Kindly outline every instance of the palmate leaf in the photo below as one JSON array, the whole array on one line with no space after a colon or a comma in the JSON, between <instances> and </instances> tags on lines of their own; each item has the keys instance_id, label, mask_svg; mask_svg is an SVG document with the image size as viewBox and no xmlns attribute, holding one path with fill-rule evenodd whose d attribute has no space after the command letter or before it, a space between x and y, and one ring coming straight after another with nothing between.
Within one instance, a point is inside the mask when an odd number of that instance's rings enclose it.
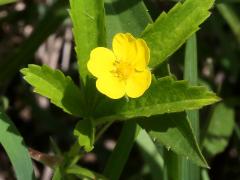
<instances>
[{"instance_id":1,"label":"palmate leaf","mask_svg":"<svg viewBox=\"0 0 240 180\"><path fill-rule=\"evenodd\" d=\"M95 110L94 117L96 124L102 123L106 121L117 120L115 119L124 120L141 116L148 117L153 115L157 115L166 113L179 112L186 110L197 109L203 106L211 104L216 102L220 100L214 93L209 91L204 87L196 86L190 87L186 81L175 81L172 77L168 76L157 80L153 78L152 83L149 89L145 93L142 97L135 99L131 99L129 100L124 98L119 100L111 101L107 98L103 99L97 106Z\"/></svg>"},{"instance_id":2,"label":"palmate leaf","mask_svg":"<svg viewBox=\"0 0 240 180\"><path fill-rule=\"evenodd\" d=\"M164 145L167 149L172 151L194 162L194 163L203 167L208 167L207 163L202 155L197 143L196 139L194 136L192 129L185 113L172 113L171 114L167 114L155 116L148 118L142 118L136 121L141 127L147 130L155 143L160 143Z\"/></svg>"},{"instance_id":3,"label":"palmate leaf","mask_svg":"<svg viewBox=\"0 0 240 180\"><path fill-rule=\"evenodd\" d=\"M151 56L150 67L155 67L159 64L166 60L166 58L173 54L191 35L199 29L199 25L205 21L210 15L209 9L213 6L214 0L187 0L183 3L178 3L167 13L163 12L153 24L148 25L141 37L146 40L147 43L151 50Z\"/></svg>"},{"instance_id":4,"label":"palmate leaf","mask_svg":"<svg viewBox=\"0 0 240 180\"><path fill-rule=\"evenodd\" d=\"M103 0L70 0L70 15L72 20L73 26L73 32L76 46L75 48L77 55L79 71L80 75L81 75L82 81L86 82L86 77L88 73L86 65L90 55L91 50L99 46L106 46L106 36L104 20L104 4Z\"/></svg>"},{"instance_id":5,"label":"palmate leaf","mask_svg":"<svg viewBox=\"0 0 240 180\"><path fill-rule=\"evenodd\" d=\"M49 67L45 65L41 66L35 65L29 65L28 68L21 69L21 73L24 75L24 79L30 84L34 87L34 91L37 93L50 99L52 103L64 110L66 112L73 115L78 116L83 116L84 112L84 102L82 94L79 88L73 83L72 79L68 76L66 78L62 72L58 70L54 70Z\"/></svg>"}]
</instances>

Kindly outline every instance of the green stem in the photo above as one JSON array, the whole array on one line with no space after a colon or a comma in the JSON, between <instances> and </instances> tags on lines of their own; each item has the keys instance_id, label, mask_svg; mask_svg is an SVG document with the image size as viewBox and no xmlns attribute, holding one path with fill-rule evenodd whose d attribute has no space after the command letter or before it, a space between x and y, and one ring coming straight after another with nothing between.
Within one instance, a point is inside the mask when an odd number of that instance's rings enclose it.
<instances>
[{"instance_id":1,"label":"green stem","mask_svg":"<svg viewBox=\"0 0 240 180\"><path fill-rule=\"evenodd\" d=\"M106 124L105 124L103 128L98 132L96 136L95 141L98 141L99 139L104 133L113 123L114 122L110 122Z\"/></svg>"}]
</instances>

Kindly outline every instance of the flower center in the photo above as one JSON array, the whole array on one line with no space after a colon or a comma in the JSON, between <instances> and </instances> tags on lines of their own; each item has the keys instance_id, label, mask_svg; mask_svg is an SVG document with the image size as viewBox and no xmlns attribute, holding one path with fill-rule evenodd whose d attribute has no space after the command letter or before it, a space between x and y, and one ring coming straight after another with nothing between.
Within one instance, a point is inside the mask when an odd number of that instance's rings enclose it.
<instances>
[{"instance_id":1,"label":"flower center","mask_svg":"<svg viewBox=\"0 0 240 180\"><path fill-rule=\"evenodd\" d=\"M134 72L134 69L132 65L126 62L120 62L116 61L114 64L116 69L112 72L121 80L125 80L128 79L130 75Z\"/></svg>"}]
</instances>

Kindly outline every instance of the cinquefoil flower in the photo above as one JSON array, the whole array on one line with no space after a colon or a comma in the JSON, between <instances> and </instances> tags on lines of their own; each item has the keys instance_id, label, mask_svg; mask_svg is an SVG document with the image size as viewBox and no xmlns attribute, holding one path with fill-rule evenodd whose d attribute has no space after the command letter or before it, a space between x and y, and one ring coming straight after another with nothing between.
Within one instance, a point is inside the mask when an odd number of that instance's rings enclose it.
<instances>
[{"instance_id":1,"label":"cinquefoil flower","mask_svg":"<svg viewBox=\"0 0 240 180\"><path fill-rule=\"evenodd\" d=\"M127 96L132 98L136 98L142 96L149 87L151 83L151 72L147 66L149 62L150 56L150 51L146 43L143 39L135 39L132 35L128 33L124 34L123 33L119 33L114 36L112 45L113 51L109 49L102 47L98 47L92 50L90 55L90 59L87 65L89 71L97 78L96 85L97 89L103 94L113 99L118 99L126 95Z\"/></svg>"}]
</instances>

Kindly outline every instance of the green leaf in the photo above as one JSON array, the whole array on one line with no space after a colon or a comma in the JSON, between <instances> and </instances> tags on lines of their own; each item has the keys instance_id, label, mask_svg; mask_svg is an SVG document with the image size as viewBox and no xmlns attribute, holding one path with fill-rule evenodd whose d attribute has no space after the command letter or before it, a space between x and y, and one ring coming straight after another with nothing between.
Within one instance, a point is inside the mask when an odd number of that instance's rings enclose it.
<instances>
[{"instance_id":1,"label":"green leaf","mask_svg":"<svg viewBox=\"0 0 240 180\"><path fill-rule=\"evenodd\" d=\"M118 180L124 167L126 163L130 153L133 145L138 135L141 128L133 121L127 121L129 122L125 122L119 138L116 146L109 159L103 173L108 179L113 180Z\"/></svg>"},{"instance_id":2,"label":"green leaf","mask_svg":"<svg viewBox=\"0 0 240 180\"><path fill-rule=\"evenodd\" d=\"M143 118L137 121L142 128L147 130L154 141L158 142L162 144L169 150L171 150L179 155L184 156L185 158L190 160L194 162L194 163L203 167L208 167L207 163L202 155L197 143L196 139L193 133L192 129L185 113L175 113L171 114L167 114L155 116L148 118Z\"/></svg>"},{"instance_id":3,"label":"green leaf","mask_svg":"<svg viewBox=\"0 0 240 180\"><path fill-rule=\"evenodd\" d=\"M64 110L66 112L73 115L78 116L82 116L84 113L84 103L81 91L80 90L73 82L71 78L68 75L66 78L62 72L58 70L54 70L49 67L45 65L41 66L35 65L29 65L28 68L21 69L21 73L24 75L24 79L30 84L34 87L34 91L37 93L50 99L52 103Z\"/></svg>"},{"instance_id":4,"label":"green leaf","mask_svg":"<svg viewBox=\"0 0 240 180\"><path fill-rule=\"evenodd\" d=\"M0 6L3 5L10 3L16 2L16 0L0 0Z\"/></svg>"},{"instance_id":5,"label":"green leaf","mask_svg":"<svg viewBox=\"0 0 240 180\"><path fill-rule=\"evenodd\" d=\"M229 139L231 137L234 127L234 109L230 107L228 107L224 104L222 103L218 103L220 104L217 104L213 112L207 131L207 133L204 139L203 144L204 150L212 157L217 154L223 152L227 145L228 145Z\"/></svg>"},{"instance_id":6,"label":"green leaf","mask_svg":"<svg viewBox=\"0 0 240 180\"><path fill-rule=\"evenodd\" d=\"M95 134L95 128L94 128L92 123L90 119L83 119L85 120L80 120L77 124L76 128L74 130L74 134L78 139L79 145L84 147L84 150L88 152L89 152L94 148Z\"/></svg>"},{"instance_id":7,"label":"green leaf","mask_svg":"<svg viewBox=\"0 0 240 180\"><path fill-rule=\"evenodd\" d=\"M139 36L148 23L152 21L145 5L142 1L143 0L130 0L132 1L126 0L105 0L105 7L107 16L106 17L106 21L107 37L108 47L111 47L112 43L113 36L117 33L122 32L129 32L135 36Z\"/></svg>"},{"instance_id":8,"label":"green leaf","mask_svg":"<svg viewBox=\"0 0 240 180\"><path fill-rule=\"evenodd\" d=\"M82 179L98 180L105 180L108 178L106 178L102 175L95 172L89 170L85 168L81 167L77 165L75 165L70 167L66 170L67 175L68 174L73 174L77 176Z\"/></svg>"},{"instance_id":9,"label":"green leaf","mask_svg":"<svg viewBox=\"0 0 240 180\"><path fill-rule=\"evenodd\" d=\"M35 179L33 169L32 163L30 157L28 153L28 150L24 144L23 139L14 125L5 113L0 109L0 144L3 146L9 157L13 166L18 180L30 180Z\"/></svg>"},{"instance_id":10,"label":"green leaf","mask_svg":"<svg viewBox=\"0 0 240 180\"><path fill-rule=\"evenodd\" d=\"M123 98L123 99L111 101L107 98L103 99L97 106L95 112L95 123L97 124L118 119L119 120L123 120L142 116L149 117L153 115L176 112L187 110L197 109L202 107L216 102L220 100L214 93L209 91L204 87L196 86L190 87L186 81L175 81L172 77L168 76L167 77L161 78L157 80L153 79L150 87L141 98L133 99L128 100Z\"/></svg>"},{"instance_id":11,"label":"green leaf","mask_svg":"<svg viewBox=\"0 0 240 180\"><path fill-rule=\"evenodd\" d=\"M151 54L150 67L155 67L164 61L178 49L191 35L199 29L199 25L205 21L210 15L209 9L213 6L214 0L187 0L183 3L178 3L167 13L163 12L154 23L149 25L144 31L142 36L146 41L151 50Z\"/></svg>"},{"instance_id":12,"label":"green leaf","mask_svg":"<svg viewBox=\"0 0 240 180\"><path fill-rule=\"evenodd\" d=\"M89 59L91 50L99 46L106 46L106 37L104 17L104 4L103 0L70 0L70 15L72 20L73 26L73 32L75 40L76 45L75 49L77 54L78 62L78 66L79 72L83 81L85 82L88 73L87 66L87 62Z\"/></svg>"}]
</instances>

